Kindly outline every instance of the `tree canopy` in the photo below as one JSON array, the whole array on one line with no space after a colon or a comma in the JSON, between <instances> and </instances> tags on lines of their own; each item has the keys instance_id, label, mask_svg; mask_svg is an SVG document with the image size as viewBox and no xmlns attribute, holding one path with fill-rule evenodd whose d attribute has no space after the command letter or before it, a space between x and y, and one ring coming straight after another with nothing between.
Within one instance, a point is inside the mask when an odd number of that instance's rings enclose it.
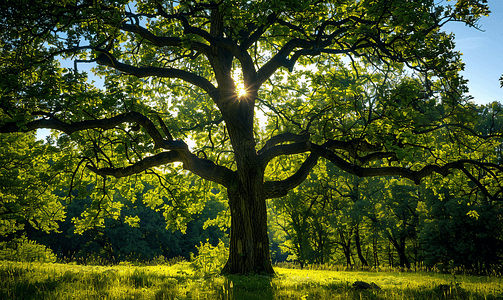
<instances>
[{"instance_id":1,"label":"tree canopy","mask_svg":"<svg viewBox=\"0 0 503 300\"><path fill-rule=\"evenodd\" d=\"M500 110L480 111L466 95L466 82L458 73L464 68L454 47L454 37L440 30L446 22L463 22L475 28L479 18L490 13L485 0L448 2L387 0L251 1L64 1L50 2L40 1L5 1L0 10L2 32L0 133L31 131L42 128L53 129L53 144L61 149L60 160L67 164L57 166L68 173L68 188L74 189L94 184L94 189L85 191L93 197L93 205L77 220L83 227L103 225L104 217L117 218L122 204L112 196L117 190L126 197L142 190L147 182L155 187L143 198L153 207L164 210L167 221L183 227L183 216L203 208L200 190L213 191L228 201L231 216L230 255L223 272L231 273L272 272L268 245L266 199L282 197L303 182L321 159L327 160L341 170L360 177L399 176L418 184L431 174L465 176L473 185L473 192L495 201L501 198L501 167L494 153L501 143ZM92 63L102 87L78 69L85 63ZM61 68L62 60L74 61L74 68ZM184 177L193 182L194 176L204 179L193 184L183 184ZM490 123L479 127L482 117Z\"/></svg>"}]
</instances>

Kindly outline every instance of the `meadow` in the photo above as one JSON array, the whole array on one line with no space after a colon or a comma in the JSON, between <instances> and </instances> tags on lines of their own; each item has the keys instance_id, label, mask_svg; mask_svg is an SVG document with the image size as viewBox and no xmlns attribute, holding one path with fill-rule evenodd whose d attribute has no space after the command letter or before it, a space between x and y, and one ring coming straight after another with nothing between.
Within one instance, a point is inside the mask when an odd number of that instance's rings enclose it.
<instances>
[{"instance_id":1,"label":"meadow","mask_svg":"<svg viewBox=\"0 0 503 300\"><path fill-rule=\"evenodd\" d=\"M112 266L101 266L0 261L0 299L229 299L494 299L503 300L503 277L496 277L443 274L431 272L405 272L389 271L383 272L361 271L305 270L276 267L276 276L226 276L197 272L186 261L172 265L138 266L127 264ZM382 290L358 290L351 285L356 281L374 282Z\"/></svg>"}]
</instances>

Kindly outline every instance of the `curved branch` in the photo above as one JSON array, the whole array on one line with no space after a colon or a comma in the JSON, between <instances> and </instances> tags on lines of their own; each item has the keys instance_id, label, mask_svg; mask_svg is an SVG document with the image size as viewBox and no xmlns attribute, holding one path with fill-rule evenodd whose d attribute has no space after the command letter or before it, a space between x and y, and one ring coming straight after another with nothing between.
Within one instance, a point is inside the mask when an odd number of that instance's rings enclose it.
<instances>
[{"instance_id":1,"label":"curved branch","mask_svg":"<svg viewBox=\"0 0 503 300\"><path fill-rule=\"evenodd\" d=\"M352 22L366 24L375 24L375 21L370 21L355 17L349 17L339 21L325 21L318 29L317 36L315 40L295 38L287 42L276 55L260 69L258 73L257 80L259 85L269 78L279 67L285 67L291 71L299 57L311 55L318 55L324 52L329 52L333 54L348 54L355 51L360 48L366 48L361 46L347 47L347 45L338 44L343 48L339 49L327 49L339 35L346 33L349 29L345 24ZM305 31L301 28L284 21L278 19L275 15L271 15L271 22L274 21L281 25L305 35ZM324 35L324 31L327 26L333 26L339 28L328 35ZM295 52L290 59L288 58L297 47L302 49ZM376 45L368 45L365 47L371 47Z\"/></svg>"},{"instance_id":2,"label":"curved branch","mask_svg":"<svg viewBox=\"0 0 503 300\"><path fill-rule=\"evenodd\" d=\"M265 64L261 67L257 73L257 86L260 85L270 78L277 69L281 67L285 67L290 70L293 70L294 65L296 61L294 60L288 59L288 57L295 48L310 48L316 45L313 42L301 39L292 39L285 44L276 55L275 55Z\"/></svg>"},{"instance_id":3,"label":"curved branch","mask_svg":"<svg viewBox=\"0 0 503 300\"><path fill-rule=\"evenodd\" d=\"M308 132L305 132L301 134L283 133L273 137L267 141L265 145L257 153L264 169L269 161L278 156L296 154L307 152L311 150L311 143L308 141L310 136ZM329 140L321 146L329 150L335 150L335 149L347 151L350 156L356 159L362 164L385 158L396 160L396 154L393 152L381 152L382 146L380 145L373 145L361 139L355 139L348 141L343 141ZM360 156L357 152L372 152L364 156ZM291 144L281 145L276 145L285 142L295 142Z\"/></svg>"},{"instance_id":4,"label":"curved branch","mask_svg":"<svg viewBox=\"0 0 503 300\"><path fill-rule=\"evenodd\" d=\"M148 169L170 163L179 162L183 163L184 169L188 170L202 178L215 182L228 188L235 177L234 172L227 168L216 164L209 160L199 158L190 152L186 144L180 141L178 143L183 143L184 147L180 147L179 149L160 153L153 156L147 157L129 166L120 168L98 168L90 164L89 163L86 167L95 173L102 176L112 176L119 178L128 176L140 173Z\"/></svg>"},{"instance_id":5,"label":"curved branch","mask_svg":"<svg viewBox=\"0 0 503 300\"><path fill-rule=\"evenodd\" d=\"M420 184L422 179L434 173L439 174L444 177L450 174L453 169L461 170L463 172L479 187L484 187L472 175L468 175L468 171L464 167L465 164L469 164L481 167L493 167L503 172L503 166L489 163L484 163L473 160L461 160L448 163L442 166L434 165L428 165L417 171L402 167L388 167L366 168L349 163L325 147L319 145L311 144L311 151L325 158L341 169L351 174L361 177L395 176L403 177L413 181L416 184ZM486 188L481 188L480 191L489 198L493 200L502 200L490 194Z\"/></svg>"},{"instance_id":6,"label":"curved branch","mask_svg":"<svg viewBox=\"0 0 503 300\"><path fill-rule=\"evenodd\" d=\"M478 180L463 166L461 169L461 170L471 181L475 183L475 184L484 195L488 195L491 200L495 200L497 199L493 199L486 187Z\"/></svg>"},{"instance_id":7,"label":"curved branch","mask_svg":"<svg viewBox=\"0 0 503 300\"><path fill-rule=\"evenodd\" d=\"M173 47L183 46L182 39L179 37L167 37L159 36L155 35L145 28L141 26L137 25L123 23L121 26L121 29L128 32L140 34L139 35L143 38L147 40L156 46L162 47L166 47L175 46ZM190 45L190 49L198 51L207 54L211 51L209 46L196 42L192 42Z\"/></svg>"},{"instance_id":8,"label":"curved branch","mask_svg":"<svg viewBox=\"0 0 503 300\"><path fill-rule=\"evenodd\" d=\"M288 133L283 133L275 136L269 139L262 148L263 149L259 150L257 154L260 155L263 153L267 150L273 147L278 144L285 142L304 142L308 140L309 139L309 135L306 131L306 134L295 134L287 132Z\"/></svg>"},{"instance_id":9,"label":"curved branch","mask_svg":"<svg viewBox=\"0 0 503 300\"><path fill-rule=\"evenodd\" d=\"M199 158L195 155L189 152L187 152L184 162L184 168L201 177L219 184L220 184L228 189L234 180L235 180L236 176L235 172L226 167L215 164L214 162L206 159Z\"/></svg>"},{"instance_id":10,"label":"curved branch","mask_svg":"<svg viewBox=\"0 0 503 300\"><path fill-rule=\"evenodd\" d=\"M175 151L168 151L153 156L147 157L127 167L117 168L98 168L88 163L86 167L95 173L102 176L113 176L117 178L126 177L135 174L140 173L150 168L170 163L177 162L181 162L182 158L179 152Z\"/></svg>"},{"instance_id":11,"label":"curved branch","mask_svg":"<svg viewBox=\"0 0 503 300\"><path fill-rule=\"evenodd\" d=\"M311 143L308 141L304 142L294 143L293 144L279 145L266 150L262 152L259 156L259 160L262 167L264 169L270 161L274 158L278 156L284 155L288 155L304 153L310 150Z\"/></svg>"},{"instance_id":12,"label":"curved branch","mask_svg":"<svg viewBox=\"0 0 503 300\"><path fill-rule=\"evenodd\" d=\"M257 28L255 30L251 35L244 40L240 47L242 50L246 50L250 48L254 43L258 41L269 27L275 22L277 18L277 14L273 11L271 14L267 16L267 23L263 24ZM250 32L251 34L251 32L252 28Z\"/></svg>"},{"instance_id":13,"label":"curved branch","mask_svg":"<svg viewBox=\"0 0 503 300\"><path fill-rule=\"evenodd\" d=\"M114 128L118 125L125 123L137 123L143 127L154 141L156 148L166 148L172 146L172 145L165 144L169 141L164 141L163 137L149 118L138 112L128 112L114 117L95 120L88 120L70 123L64 122L50 115L49 118L36 120L29 122L25 126L20 125L15 122L9 122L0 127L0 133L15 132L25 132L43 128L48 129L53 129L61 131L69 135L75 132L90 129L101 129L105 130Z\"/></svg>"},{"instance_id":14,"label":"curved branch","mask_svg":"<svg viewBox=\"0 0 503 300\"><path fill-rule=\"evenodd\" d=\"M415 171L401 167L388 167L366 168L352 164L348 162L325 147L314 144L312 146L312 151L325 158L341 169L351 174L361 177L393 176L399 176L407 178L411 180L416 184L420 183L421 179L435 172L445 176L449 174L450 169L455 168L459 169L461 166L459 162L448 163L442 167L431 165L425 167L419 171Z\"/></svg>"},{"instance_id":15,"label":"curved branch","mask_svg":"<svg viewBox=\"0 0 503 300\"><path fill-rule=\"evenodd\" d=\"M301 183L307 176L310 171L316 164L318 158L323 157L331 162L336 166L346 172L361 177L398 176L411 180L416 184L420 184L422 179L434 173L436 173L444 177L448 175L454 170L460 170L472 181L476 184L480 191L491 200L503 201L496 195L492 195L484 185L468 172L464 165L471 165L481 168L494 168L503 173L503 166L495 164L466 159L447 163L443 166L435 165L428 165L419 170L413 170L403 167L364 167L350 163L333 152L332 149L337 149L349 151L354 157L357 149L363 151L373 149L377 147L360 141L355 140L349 142L329 141L323 145L312 144L309 141L271 147L264 150L259 154L260 159L264 167L273 157L281 155L296 154L310 151L311 154L298 171L288 179L281 181L265 183L266 193L268 198L280 197L285 196L287 192ZM374 152L363 157L355 156L363 163L373 160L385 158L396 158L393 152ZM278 135L277 141L287 141L288 134Z\"/></svg>"},{"instance_id":16,"label":"curved branch","mask_svg":"<svg viewBox=\"0 0 503 300\"><path fill-rule=\"evenodd\" d=\"M98 56L97 63L103 65L111 67L119 71L138 77L138 78L154 76L168 78L178 78L190 83L203 89L211 96L215 96L217 94L217 88L209 81L203 77L190 72L178 69L170 68L148 67L137 67L118 62L114 56L108 52L102 51L102 53Z\"/></svg>"},{"instance_id":17,"label":"curved branch","mask_svg":"<svg viewBox=\"0 0 503 300\"><path fill-rule=\"evenodd\" d=\"M266 198L274 198L286 196L287 192L292 189L301 184L307 177L312 169L317 163L319 156L318 154L312 153L310 155L304 162L295 174L284 180L278 181L265 181L264 186L266 193Z\"/></svg>"},{"instance_id":18,"label":"curved branch","mask_svg":"<svg viewBox=\"0 0 503 300\"><path fill-rule=\"evenodd\" d=\"M0 133L25 131L29 131L41 128L55 129L63 132L69 135L75 132L90 129L111 129L118 125L125 123L138 123L143 127L154 141L155 148L162 148L170 151L157 154L153 156L144 158L137 162L127 167L119 168L98 168L89 163L86 168L100 175L110 175L118 178L142 172L150 168L174 162L183 162L184 168L205 179L213 181L227 187L235 177L234 172L225 167L217 165L211 161L199 158L195 155L191 153L186 143L180 140L165 140L150 119L143 115L137 112L129 112L115 117L98 120L89 120L71 123L66 123L53 117L46 119L37 120L30 122L23 127L13 122L5 124L0 128Z\"/></svg>"}]
</instances>

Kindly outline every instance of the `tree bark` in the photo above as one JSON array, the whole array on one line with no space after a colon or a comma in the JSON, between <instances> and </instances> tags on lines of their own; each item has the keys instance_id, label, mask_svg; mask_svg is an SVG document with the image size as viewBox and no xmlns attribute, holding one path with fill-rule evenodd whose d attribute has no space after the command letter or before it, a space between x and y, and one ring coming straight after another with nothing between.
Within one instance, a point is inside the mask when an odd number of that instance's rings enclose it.
<instances>
[{"instance_id":1,"label":"tree bark","mask_svg":"<svg viewBox=\"0 0 503 300\"><path fill-rule=\"evenodd\" d=\"M379 261L377 245L377 240L374 236L373 238L373 251L374 267L376 267L376 269L379 265Z\"/></svg>"},{"instance_id":2,"label":"tree bark","mask_svg":"<svg viewBox=\"0 0 503 300\"><path fill-rule=\"evenodd\" d=\"M265 197L259 186L256 190L245 189L242 183L237 183L236 186L231 187L228 191L229 204L231 213L231 227L229 257L225 266L221 272L225 274L274 274L270 257L269 244L269 240L267 232L267 214Z\"/></svg>"},{"instance_id":3,"label":"tree bark","mask_svg":"<svg viewBox=\"0 0 503 300\"><path fill-rule=\"evenodd\" d=\"M396 239L390 235L389 240L396 250L399 256L399 263L401 268L402 268L410 269L410 263L405 252L406 247L405 243L406 241L405 237L401 237L400 240Z\"/></svg>"},{"instance_id":4,"label":"tree bark","mask_svg":"<svg viewBox=\"0 0 503 300\"><path fill-rule=\"evenodd\" d=\"M337 244L340 244L343 250L344 255L345 255L347 266L349 269L352 265L351 260L351 232L350 230L349 237L347 240L345 239L343 230L339 229L339 236L341 240L342 241Z\"/></svg>"},{"instance_id":5,"label":"tree bark","mask_svg":"<svg viewBox=\"0 0 503 300\"><path fill-rule=\"evenodd\" d=\"M361 246L360 236L359 231L359 224L357 224L355 228L355 243L357 251L357 254L362 264L362 266L368 266L368 264L365 258L362 253Z\"/></svg>"},{"instance_id":6,"label":"tree bark","mask_svg":"<svg viewBox=\"0 0 503 300\"><path fill-rule=\"evenodd\" d=\"M222 94L223 98L232 99L222 110L233 148L237 168L235 176L227 190L231 219L229 259L221 272L225 274L274 274L270 257L267 221L266 194L264 184L264 169L260 161L255 148L255 140L253 130L254 101L256 94L238 98L234 92L229 95Z\"/></svg>"}]
</instances>

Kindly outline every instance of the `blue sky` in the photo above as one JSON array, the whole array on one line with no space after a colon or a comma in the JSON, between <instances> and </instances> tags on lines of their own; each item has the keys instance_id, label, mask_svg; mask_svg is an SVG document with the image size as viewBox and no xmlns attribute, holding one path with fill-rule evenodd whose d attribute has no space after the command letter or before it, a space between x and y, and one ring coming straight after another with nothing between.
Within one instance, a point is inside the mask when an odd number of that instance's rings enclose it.
<instances>
[{"instance_id":1,"label":"blue sky","mask_svg":"<svg viewBox=\"0 0 503 300\"><path fill-rule=\"evenodd\" d=\"M462 73L464 78L469 80L468 85L470 94L474 97L473 101L478 104L483 104L495 101L503 102L503 88L500 88L499 78L503 73L503 0L489 0L488 2L491 13L488 17L484 17L480 20L479 25L482 31L468 27L460 23L448 24L444 26L444 30L455 34L456 49L462 53L462 59L465 64L465 71Z\"/></svg>"}]
</instances>

